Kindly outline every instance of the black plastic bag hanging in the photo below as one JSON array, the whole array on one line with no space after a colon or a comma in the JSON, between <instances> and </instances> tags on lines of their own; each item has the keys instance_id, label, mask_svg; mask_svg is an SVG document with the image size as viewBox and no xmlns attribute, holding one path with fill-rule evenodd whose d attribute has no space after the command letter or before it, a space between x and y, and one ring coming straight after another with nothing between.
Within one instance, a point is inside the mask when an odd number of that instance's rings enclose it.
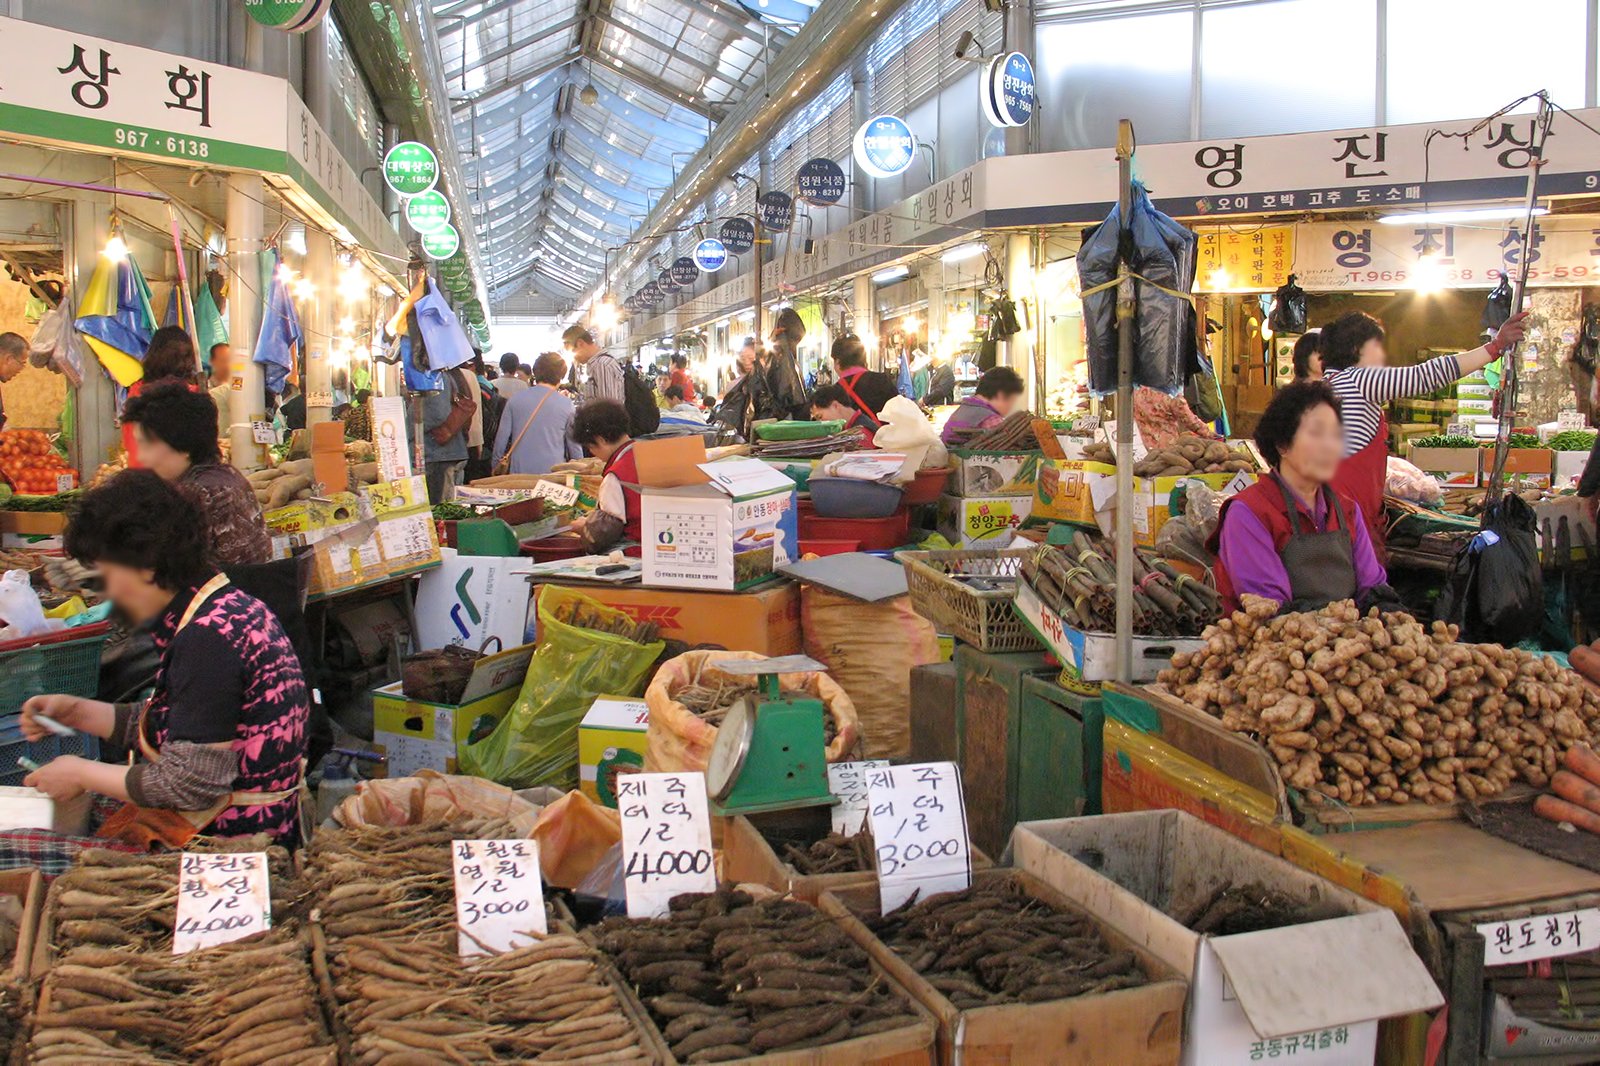
<instances>
[{"instance_id":1,"label":"black plastic bag hanging","mask_svg":"<svg viewBox=\"0 0 1600 1066\"><path fill-rule=\"evenodd\" d=\"M1298 335L1306 332L1307 322L1306 292L1297 284L1297 275L1291 273L1286 282L1274 292L1272 306L1268 319L1270 328L1276 333L1293 334Z\"/></svg>"},{"instance_id":2,"label":"black plastic bag hanging","mask_svg":"<svg viewBox=\"0 0 1600 1066\"><path fill-rule=\"evenodd\" d=\"M1155 209L1141 183L1133 183L1125 256L1135 277L1137 339L1134 346L1133 382L1173 396L1182 390L1189 375L1199 369L1192 325L1193 306L1190 296L1196 267L1197 238L1191 231ZM1085 236L1077 257L1089 353L1089 389L1099 396L1115 391L1117 374L1116 277L1121 233L1119 208L1114 208L1104 223Z\"/></svg>"},{"instance_id":3,"label":"black plastic bag hanging","mask_svg":"<svg viewBox=\"0 0 1600 1066\"><path fill-rule=\"evenodd\" d=\"M1508 277L1502 273L1500 280L1488 295L1480 321L1481 327L1486 330L1498 330L1510 316L1513 293Z\"/></svg>"},{"instance_id":4,"label":"black plastic bag hanging","mask_svg":"<svg viewBox=\"0 0 1600 1066\"><path fill-rule=\"evenodd\" d=\"M1509 647L1539 632L1544 618L1543 584L1537 545L1535 515L1529 503L1510 493L1484 509L1478 533L1458 551L1435 609L1435 618L1460 627L1460 640L1473 643L1498 643Z\"/></svg>"}]
</instances>

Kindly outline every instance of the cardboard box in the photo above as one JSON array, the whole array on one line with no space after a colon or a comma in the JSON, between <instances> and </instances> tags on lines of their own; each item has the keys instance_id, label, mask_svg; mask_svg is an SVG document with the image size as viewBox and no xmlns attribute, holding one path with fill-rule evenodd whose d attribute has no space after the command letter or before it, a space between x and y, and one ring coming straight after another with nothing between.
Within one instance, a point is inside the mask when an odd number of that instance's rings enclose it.
<instances>
[{"instance_id":1,"label":"cardboard box","mask_svg":"<svg viewBox=\"0 0 1600 1066\"><path fill-rule=\"evenodd\" d=\"M1369 1066L1375 1059L1378 1020L1436 1009L1445 1000L1393 912L1180 811L1154 811L1019 824L1012 836L1013 862L1078 903L1092 915L1128 935L1139 946L1192 979L1183 1062L1188 1066L1244 1066L1280 1056L1336 1066ZM1271 929L1228 936L1206 936L1187 929L1172 915L1197 915L1225 888L1259 884L1296 902L1308 920Z\"/></svg>"},{"instance_id":2,"label":"cardboard box","mask_svg":"<svg viewBox=\"0 0 1600 1066\"><path fill-rule=\"evenodd\" d=\"M373 748L387 757L379 776L403 777L425 768L449 774L455 773L459 746L485 737L517 700L535 648L529 643L478 660L458 705L406 699L399 681L373 690L374 722Z\"/></svg>"},{"instance_id":3,"label":"cardboard box","mask_svg":"<svg viewBox=\"0 0 1600 1066\"><path fill-rule=\"evenodd\" d=\"M1071 627L1024 582L1019 582L1013 607L1034 633L1061 662L1064 671L1084 682L1099 682L1115 677L1115 634L1087 632ZM1204 647L1204 641L1197 638L1135 636L1133 640L1134 661L1131 681L1153 681L1161 670L1170 665L1172 656L1180 652L1195 651Z\"/></svg>"},{"instance_id":4,"label":"cardboard box","mask_svg":"<svg viewBox=\"0 0 1600 1066\"><path fill-rule=\"evenodd\" d=\"M736 497L722 485L707 485L644 489L642 495L641 538L643 545L643 584L656 587L713 590L743 589L768 579L776 567L799 558L797 500L792 480L757 461L772 476L770 487Z\"/></svg>"},{"instance_id":5,"label":"cardboard box","mask_svg":"<svg viewBox=\"0 0 1600 1066\"><path fill-rule=\"evenodd\" d=\"M1421 470L1432 475L1444 485L1454 487L1475 487L1479 484L1481 450L1476 448L1426 448L1413 445L1408 448L1406 458Z\"/></svg>"},{"instance_id":6,"label":"cardboard box","mask_svg":"<svg viewBox=\"0 0 1600 1066\"><path fill-rule=\"evenodd\" d=\"M441 549L441 565L423 575L418 588L415 613L419 648L428 650L455 644L478 651L490 637L499 638L501 648L513 648L531 639L527 631L531 589L528 583L532 560L518 557L462 556L453 549Z\"/></svg>"},{"instance_id":7,"label":"cardboard box","mask_svg":"<svg viewBox=\"0 0 1600 1066\"><path fill-rule=\"evenodd\" d=\"M1070 460L1042 460L1039 465L1031 513L1031 517L1091 526L1096 526L1096 498L1105 503L1108 492L1114 493L1115 466L1074 459Z\"/></svg>"},{"instance_id":8,"label":"cardboard box","mask_svg":"<svg viewBox=\"0 0 1600 1066\"><path fill-rule=\"evenodd\" d=\"M1236 492L1255 482L1258 477L1257 473L1208 473L1134 479L1135 507L1133 518L1135 543L1142 546L1152 546L1160 530L1173 517L1172 498L1177 487L1187 481L1198 481L1216 491Z\"/></svg>"},{"instance_id":9,"label":"cardboard box","mask_svg":"<svg viewBox=\"0 0 1600 1066\"><path fill-rule=\"evenodd\" d=\"M0 510L0 533L27 536L52 536L64 533L67 525L67 517L65 513L55 512L28 512Z\"/></svg>"},{"instance_id":10,"label":"cardboard box","mask_svg":"<svg viewBox=\"0 0 1600 1066\"><path fill-rule=\"evenodd\" d=\"M1520 486L1546 488L1551 486L1554 453L1548 449L1536 448L1511 448L1507 450L1504 472L1509 477L1514 475ZM1492 449L1487 449L1482 462L1486 474L1493 469L1494 454Z\"/></svg>"},{"instance_id":11,"label":"cardboard box","mask_svg":"<svg viewBox=\"0 0 1600 1066\"><path fill-rule=\"evenodd\" d=\"M1009 544L1016 529L1031 512L1034 498L1030 496L956 496L947 494L940 497L937 515L937 530L956 547L1003 547Z\"/></svg>"},{"instance_id":12,"label":"cardboard box","mask_svg":"<svg viewBox=\"0 0 1600 1066\"><path fill-rule=\"evenodd\" d=\"M858 916L877 913L877 886L868 884L823 892L818 903L861 947L938 1020L938 1060L943 1066L1043 1062L1061 1066L1156 1066L1178 1062L1183 1033L1182 1018L1187 988L1184 974L1119 929L1091 914L1087 915L1113 949L1133 951L1150 981L1144 985L1065 999L960 1009L868 930ZM1068 913L1087 913L1075 901L1026 871L994 870L974 872L974 882L989 878L1017 878L1030 895ZM841 1057L827 1061L857 1061Z\"/></svg>"},{"instance_id":13,"label":"cardboard box","mask_svg":"<svg viewBox=\"0 0 1600 1066\"><path fill-rule=\"evenodd\" d=\"M612 696L602 696L595 699L579 725L577 740L580 775L580 790L590 799L611 808L617 808L615 775L639 772L643 769L649 716L648 705L641 699Z\"/></svg>"},{"instance_id":14,"label":"cardboard box","mask_svg":"<svg viewBox=\"0 0 1600 1066\"><path fill-rule=\"evenodd\" d=\"M274 558L287 558L295 547L313 547L313 571L307 592L319 596L343 591L432 567L440 560L436 526L427 503L424 479L417 477L365 487L359 494L344 492L297 502L265 513L263 518L272 537ZM363 540L349 541L368 521L373 522Z\"/></svg>"},{"instance_id":15,"label":"cardboard box","mask_svg":"<svg viewBox=\"0 0 1600 1066\"><path fill-rule=\"evenodd\" d=\"M679 640L689 645L716 644L732 650L751 651L770 656L796 654L802 650L799 584L782 578L740 592L690 592L644 588L638 585L613 586L590 582L572 586L599 603L625 612L637 620L657 623L662 638Z\"/></svg>"},{"instance_id":16,"label":"cardboard box","mask_svg":"<svg viewBox=\"0 0 1600 1066\"><path fill-rule=\"evenodd\" d=\"M950 482L950 493L959 496L1003 496L1029 494L1033 492L1041 463L1045 461L1040 450L998 451L983 451L968 449L955 449L950 453L957 462Z\"/></svg>"}]
</instances>

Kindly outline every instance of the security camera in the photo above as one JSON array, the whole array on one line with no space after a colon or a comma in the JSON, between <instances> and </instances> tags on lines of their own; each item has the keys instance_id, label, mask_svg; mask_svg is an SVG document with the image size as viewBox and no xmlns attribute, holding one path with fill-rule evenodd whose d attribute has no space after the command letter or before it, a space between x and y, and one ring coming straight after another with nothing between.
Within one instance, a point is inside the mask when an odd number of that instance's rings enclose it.
<instances>
[{"instance_id":1,"label":"security camera","mask_svg":"<svg viewBox=\"0 0 1600 1066\"><path fill-rule=\"evenodd\" d=\"M977 41L973 32L969 30L963 31L958 40L954 52L954 59L963 60L980 61L983 57L983 45ZM976 55L971 54L975 49Z\"/></svg>"}]
</instances>

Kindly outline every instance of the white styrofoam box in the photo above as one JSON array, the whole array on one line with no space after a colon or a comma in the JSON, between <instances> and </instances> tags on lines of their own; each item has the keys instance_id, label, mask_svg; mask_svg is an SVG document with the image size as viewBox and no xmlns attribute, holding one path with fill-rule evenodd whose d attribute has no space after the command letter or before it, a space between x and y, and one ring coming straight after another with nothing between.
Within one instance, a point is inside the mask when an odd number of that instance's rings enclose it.
<instances>
[{"instance_id":1,"label":"white styrofoam box","mask_svg":"<svg viewBox=\"0 0 1600 1066\"><path fill-rule=\"evenodd\" d=\"M57 803L44 793L32 787L20 786L0 786L0 830L27 829L45 829L68 835L83 835L86 831L92 797L86 793L64 803Z\"/></svg>"}]
</instances>

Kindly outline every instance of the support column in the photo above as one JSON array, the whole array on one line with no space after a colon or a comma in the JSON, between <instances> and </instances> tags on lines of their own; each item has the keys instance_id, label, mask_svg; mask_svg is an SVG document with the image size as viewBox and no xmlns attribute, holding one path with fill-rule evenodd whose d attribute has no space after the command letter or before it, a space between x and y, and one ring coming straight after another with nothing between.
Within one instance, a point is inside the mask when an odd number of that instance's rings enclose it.
<instances>
[{"instance_id":1,"label":"support column","mask_svg":"<svg viewBox=\"0 0 1600 1066\"><path fill-rule=\"evenodd\" d=\"M265 295L261 290L259 258L263 242L265 185L259 175L252 173L229 174L226 217L229 285L228 312L234 371L229 396L231 458L234 465L247 471L265 467L265 447L254 442L251 422L265 418L264 376L261 366L253 361L254 349L260 330L262 307Z\"/></svg>"},{"instance_id":2,"label":"support column","mask_svg":"<svg viewBox=\"0 0 1600 1066\"><path fill-rule=\"evenodd\" d=\"M1032 0L1009 0L1004 9L1004 45L1000 54L1018 51L1029 57L1037 69L1036 42L1036 32ZM1026 154L1031 150L1032 130L1038 119L1025 126L1008 128L1005 132L1005 152L1007 156Z\"/></svg>"},{"instance_id":3,"label":"support column","mask_svg":"<svg viewBox=\"0 0 1600 1066\"><path fill-rule=\"evenodd\" d=\"M852 319L853 329L857 336L868 341L868 363L876 362L881 345L877 338L877 319L875 303L875 289L869 272L860 275L853 279L852 306Z\"/></svg>"},{"instance_id":4,"label":"support column","mask_svg":"<svg viewBox=\"0 0 1600 1066\"><path fill-rule=\"evenodd\" d=\"M861 172L852 155L850 162L851 168L850 202L852 222L872 212L873 204L871 178ZM872 117L868 95L868 82L863 63L853 72L851 92L852 118L851 136Z\"/></svg>"},{"instance_id":5,"label":"support column","mask_svg":"<svg viewBox=\"0 0 1600 1066\"><path fill-rule=\"evenodd\" d=\"M334 331L337 284L336 262L331 238L322 232L308 228L306 233L307 253L304 266L305 273L315 288L315 293L304 310L305 317L302 323L306 339L304 392L307 398L307 426L332 420L331 346Z\"/></svg>"},{"instance_id":6,"label":"support column","mask_svg":"<svg viewBox=\"0 0 1600 1066\"><path fill-rule=\"evenodd\" d=\"M99 465L111 459L122 446L113 383L85 345L83 380L76 393L76 461L85 484L92 478ZM98 264L100 255L109 237L109 202L94 194L82 193L61 210L70 217L71 260L68 266L71 293L82 294Z\"/></svg>"},{"instance_id":7,"label":"support column","mask_svg":"<svg viewBox=\"0 0 1600 1066\"><path fill-rule=\"evenodd\" d=\"M1026 316L1030 325L1034 311L1033 302L1032 237L1028 232L1011 232L1006 237L1006 290L1017 306L1019 317ZM1006 341L1006 363L1021 376L1026 385L1025 402L1030 410L1040 411L1043 403L1042 382L1038 381L1032 365L1032 332L1028 327ZM1024 311L1024 300L1029 304Z\"/></svg>"}]
</instances>

